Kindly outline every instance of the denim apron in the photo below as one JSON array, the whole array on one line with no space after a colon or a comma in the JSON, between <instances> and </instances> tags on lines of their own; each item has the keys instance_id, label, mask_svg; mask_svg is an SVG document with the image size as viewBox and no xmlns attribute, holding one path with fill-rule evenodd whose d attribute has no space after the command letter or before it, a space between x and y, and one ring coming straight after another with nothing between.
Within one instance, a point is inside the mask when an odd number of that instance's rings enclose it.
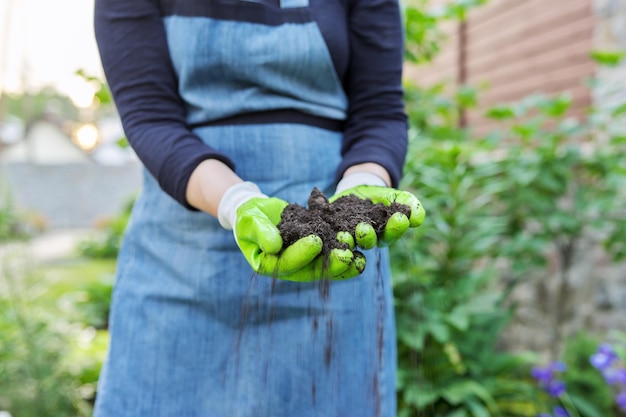
<instances>
[{"instance_id":1,"label":"denim apron","mask_svg":"<svg viewBox=\"0 0 626 417\"><path fill-rule=\"evenodd\" d=\"M232 232L222 229L216 219L202 212L190 212L164 193L146 170L142 191L137 198L119 257L110 322L110 345L99 383L95 411L95 417L390 417L396 416L396 360L393 306L387 250L376 249L366 252L368 263L364 274L348 281L301 283L278 280L254 274L237 247ZM232 158L241 177L258 184L264 193L304 205L314 186L331 196L336 168L340 162L341 133L305 123L269 122L250 124L202 123L229 117L242 108L248 111L287 107L326 118L345 118L346 101L321 34L314 22L299 18L293 23L270 25L205 17L181 17L177 15L164 19L172 52L172 59L180 80L180 93L189 107L189 121L203 141ZM282 0L281 7L289 13L298 11L306 17L307 0ZM218 39L206 55L195 43L200 39ZM263 89L248 81L257 77L262 80ZM189 54L196 54L195 65L189 66ZM284 63L277 68L270 64L276 61Z\"/></svg>"}]
</instances>

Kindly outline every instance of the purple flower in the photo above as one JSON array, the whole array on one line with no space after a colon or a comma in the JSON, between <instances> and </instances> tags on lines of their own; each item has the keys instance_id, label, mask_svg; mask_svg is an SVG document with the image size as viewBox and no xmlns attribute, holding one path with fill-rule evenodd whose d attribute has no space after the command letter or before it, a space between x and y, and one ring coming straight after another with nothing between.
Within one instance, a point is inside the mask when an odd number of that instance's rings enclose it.
<instances>
[{"instance_id":1,"label":"purple flower","mask_svg":"<svg viewBox=\"0 0 626 417\"><path fill-rule=\"evenodd\" d=\"M549 367L551 369L555 372L565 372L567 369L566 364L560 361L555 361L550 364Z\"/></svg>"},{"instance_id":2,"label":"purple flower","mask_svg":"<svg viewBox=\"0 0 626 417\"><path fill-rule=\"evenodd\" d=\"M560 397L563 393L564 395L565 389L566 387L564 382L559 380L553 379L546 385L545 384L545 389L548 394L554 397Z\"/></svg>"},{"instance_id":3,"label":"purple flower","mask_svg":"<svg viewBox=\"0 0 626 417\"><path fill-rule=\"evenodd\" d=\"M546 367L534 367L531 371L531 376L539 382L544 385L548 385L554 378L554 374L557 372L564 372L566 369L566 365L562 362L557 361L547 365Z\"/></svg>"},{"instance_id":4,"label":"purple flower","mask_svg":"<svg viewBox=\"0 0 626 417\"><path fill-rule=\"evenodd\" d=\"M595 354L592 355L590 359L591 364L597 369L604 370L610 367L618 360L618 356L611 345L607 343L602 343L598 348Z\"/></svg>"},{"instance_id":5,"label":"purple flower","mask_svg":"<svg viewBox=\"0 0 626 417\"><path fill-rule=\"evenodd\" d=\"M626 411L626 391L621 391L616 397L616 402L619 407L624 411Z\"/></svg>"},{"instance_id":6,"label":"purple flower","mask_svg":"<svg viewBox=\"0 0 626 417\"><path fill-rule=\"evenodd\" d=\"M557 406L553 408L554 416L557 417L570 417L568 411L567 413L566 409L561 406Z\"/></svg>"},{"instance_id":7,"label":"purple flower","mask_svg":"<svg viewBox=\"0 0 626 417\"><path fill-rule=\"evenodd\" d=\"M614 385L619 384L626 385L626 369L622 368L618 368L612 367L613 368L602 369L602 373L608 385Z\"/></svg>"},{"instance_id":8,"label":"purple flower","mask_svg":"<svg viewBox=\"0 0 626 417\"><path fill-rule=\"evenodd\" d=\"M548 367L545 368L535 367L531 370L531 376L543 385L547 385L553 378L553 374L552 370Z\"/></svg>"},{"instance_id":9,"label":"purple flower","mask_svg":"<svg viewBox=\"0 0 626 417\"><path fill-rule=\"evenodd\" d=\"M565 363L556 361L544 367L534 367L531 371L531 376L538 381L541 386L545 389L548 394L554 397L560 397L565 391L565 385L563 381L556 379L556 373L566 371Z\"/></svg>"},{"instance_id":10,"label":"purple flower","mask_svg":"<svg viewBox=\"0 0 626 417\"><path fill-rule=\"evenodd\" d=\"M618 369L617 382L625 386L626 386L626 369L622 368Z\"/></svg>"}]
</instances>

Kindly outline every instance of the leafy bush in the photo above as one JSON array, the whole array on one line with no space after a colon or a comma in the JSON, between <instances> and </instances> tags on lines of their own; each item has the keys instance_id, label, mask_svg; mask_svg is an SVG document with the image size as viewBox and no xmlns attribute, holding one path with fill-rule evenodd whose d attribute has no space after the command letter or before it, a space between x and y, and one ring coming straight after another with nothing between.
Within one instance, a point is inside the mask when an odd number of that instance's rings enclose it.
<instances>
[{"instance_id":1,"label":"leafy bush","mask_svg":"<svg viewBox=\"0 0 626 417\"><path fill-rule=\"evenodd\" d=\"M82 255L90 258L109 259L114 259L117 257L123 238L124 233L128 223L134 203L134 198L131 198L122 208L121 212L107 222L103 224L102 228L95 233L89 238L79 243L78 250Z\"/></svg>"},{"instance_id":2,"label":"leafy bush","mask_svg":"<svg viewBox=\"0 0 626 417\"><path fill-rule=\"evenodd\" d=\"M71 343L71 336L77 329L72 324L59 318L58 312L42 306L41 300L46 291L46 283L32 273L28 260L20 253L5 253L1 258L3 267L0 273L0 309L4 312L0 317L0 409L9 411L12 415L22 417L77 417L89 415L90 407L83 399L80 392L80 385L68 366Z\"/></svg>"},{"instance_id":3,"label":"leafy bush","mask_svg":"<svg viewBox=\"0 0 626 417\"><path fill-rule=\"evenodd\" d=\"M507 125L483 138L471 137L470 131L456 127L456 117L464 107L473 105L475 95L464 89L455 97L447 98L435 87L427 90L411 89L409 113L413 122L411 148L408 159L404 186L420 196L428 212L427 220L414 237L396 245L393 251L401 371L400 376L400 404L403 415L411 416L428 410L429 415L533 415L538 408L527 379L522 375L529 364L526 356L503 352L497 348L502 332L514 311L507 306L507 296L531 274L544 274L548 253L554 252L559 260L558 291L551 299L553 310L550 320L552 356L558 356L566 335L563 330L570 306L564 294L570 293L575 250L583 242L597 242L617 259L623 258L626 239L621 202L626 183L626 172L621 165L622 140L601 130L592 113L581 121L565 117L571 101L565 96L549 97L534 95L515 103L490 109L487 114ZM512 399L498 391L505 386L515 393Z\"/></svg>"},{"instance_id":4,"label":"leafy bush","mask_svg":"<svg viewBox=\"0 0 626 417\"><path fill-rule=\"evenodd\" d=\"M500 345L503 332L514 313L507 296L532 274L544 276L547 254L555 253L559 262L559 290L551 299L554 307L551 320L553 357L559 356L566 335L563 330L569 306L564 295L570 291L573 261L580 243L591 241L603 246L618 260L625 255L626 229L623 222L624 210L620 205L625 187L626 170L622 163L624 136L609 129L615 120L626 112L626 106L619 104L606 115L594 109L580 120L567 117L571 102L567 94L550 97L536 94L514 103L497 106L488 110L485 115L501 123L498 128L485 137L474 137L471 130L460 127L459 114L480 102L476 89L461 85L453 95L445 84L425 88L406 82L407 106L411 123L411 140L403 186L419 195L428 213L424 225L410 238L405 239L392 248L399 351L399 416L534 416L545 410L541 387L530 378L530 368L538 359L530 354L505 352ZM436 31L437 21L418 13L407 13L408 18L420 17L408 25L408 46L419 52L419 43L434 38L422 32ZM602 399L598 398L585 408L587 417L595 416L594 410L604 410ZM577 382L571 381L573 396L582 405L585 392L576 397ZM439 48L426 45L435 53ZM578 366L580 373L589 368ZM423 26L418 30L410 24Z\"/></svg>"},{"instance_id":5,"label":"leafy bush","mask_svg":"<svg viewBox=\"0 0 626 417\"><path fill-rule=\"evenodd\" d=\"M622 219L626 214L622 202L626 196L626 169L623 165L624 144L622 137L611 134L609 127L598 122L600 111L593 110L583 118L577 119L566 116L571 103L567 95L548 97L536 94L515 103L489 110L488 115L501 123L502 129L490 138L499 149L499 154L489 153L490 157L496 160L498 179L505 187L495 196L490 206L506 219L505 238L498 254L506 260L509 266L505 278L510 288L532 276L550 277L544 270L549 254L553 254L557 262L557 287L549 295L551 305L547 315L551 331L552 359L558 357L564 340L568 335L562 330L574 307L567 296L573 291L574 263L585 245L601 247L616 260L626 257L626 227ZM611 121L616 122L617 112L612 112Z\"/></svg>"},{"instance_id":6,"label":"leafy bush","mask_svg":"<svg viewBox=\"0 0 626 417\"><path fill-rule=\"evenodd\" d=\"M0 243L5 242L24 239L29 237L34 233L43 227L43 224L29 224L25 216L20 213L14 205L9 190L2 183L2 179L0 176Z\"/></svg>"},{"instance_id":7,"label":"leafy bush","mask_svg":"<svg viewBox=\"0 0 626 417\"><path fill-rule=\"evenodd\" d=\"M500 336L513 311L504 304L506 294L497 287L498 271L495 256L506 230L506 218L488 207L505 185L498 177L499 171L492 162L481 160L480 156L491 145L485 140L468 140L468 133L453 124L459 108L467 103L467 93L447 101L432 90L421 94L422 99L433 93L439 100L411 102L410 111L414 121L411 144L403 187L419 195L428 213L426 221L412 237L397 243L392 252L398 335L399 363L399 416L532 416L536 414L534 402L536 388L528 376L528 370L533 359L531 355L505 353L498 348ZM422 111L424 107L430 108L429 112Z\"/></svg>"}]
</instances>

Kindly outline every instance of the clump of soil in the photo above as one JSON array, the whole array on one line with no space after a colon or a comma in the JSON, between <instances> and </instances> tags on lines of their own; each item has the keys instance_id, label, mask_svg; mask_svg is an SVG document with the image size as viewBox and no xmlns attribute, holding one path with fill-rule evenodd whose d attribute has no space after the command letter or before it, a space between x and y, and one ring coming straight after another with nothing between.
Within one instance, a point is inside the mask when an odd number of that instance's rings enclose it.
<instances>
[{"instance_id":1,"label":"clump of soil","mask_svg":"<svg viewBox=\"0 0 626 417\"><path fill-rule=\"evenodd\" d=\"M283 211L281 220L277 226L283 239L283 247L287 247L299 239L311 234L321 237L323 244L322 256L326 256L334 248L347 249L348 245L335 239L339 231L349 232L355 240L354 232L357 225L362 222L366 222L372 225L378 236L382 232L390 216L399 211L409 216L410 208L406 205L396 203L386 206L381 203L374 204L371 200L367 200L351 195L340 197L331 204L325 195L318 189L314 187L308 200L308 208L295 203L289 204Z\"/></svg>"}]
</instances>

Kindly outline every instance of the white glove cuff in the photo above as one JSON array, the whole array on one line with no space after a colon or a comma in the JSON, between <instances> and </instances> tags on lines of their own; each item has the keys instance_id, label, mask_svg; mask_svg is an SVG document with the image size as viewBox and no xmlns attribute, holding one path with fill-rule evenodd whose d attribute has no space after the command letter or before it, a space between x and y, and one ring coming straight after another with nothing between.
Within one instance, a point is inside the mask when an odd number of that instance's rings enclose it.
<instances>
[{"instance_id":1,"label":"white glove cuff","mask_svg":"<svg viewBox=\"0 0 626 417\"><path fill-rule=\"evenodd\" d=\"M252 198L259 197L268 197L262 193L257 185L251 182L243 182L232 186L225 192L218 206L218 219L221 226L227 230L232 230L234 227L237 209L244 203Z\"/></svg>"},{"instance_id":2,"label":"white glove cuff","mask_svg":"<svg viewBox=\"0 0 626 417\"><path fill-rule=\"evenodd\" d=\"M351 188L361 185L365 185L380 186L387 187L386 182L379 176L375 174L368 172L362 171L352 173L341 179L337 185L336 190L336 194L344 191Z\"/></svg>"}]
</instances>

